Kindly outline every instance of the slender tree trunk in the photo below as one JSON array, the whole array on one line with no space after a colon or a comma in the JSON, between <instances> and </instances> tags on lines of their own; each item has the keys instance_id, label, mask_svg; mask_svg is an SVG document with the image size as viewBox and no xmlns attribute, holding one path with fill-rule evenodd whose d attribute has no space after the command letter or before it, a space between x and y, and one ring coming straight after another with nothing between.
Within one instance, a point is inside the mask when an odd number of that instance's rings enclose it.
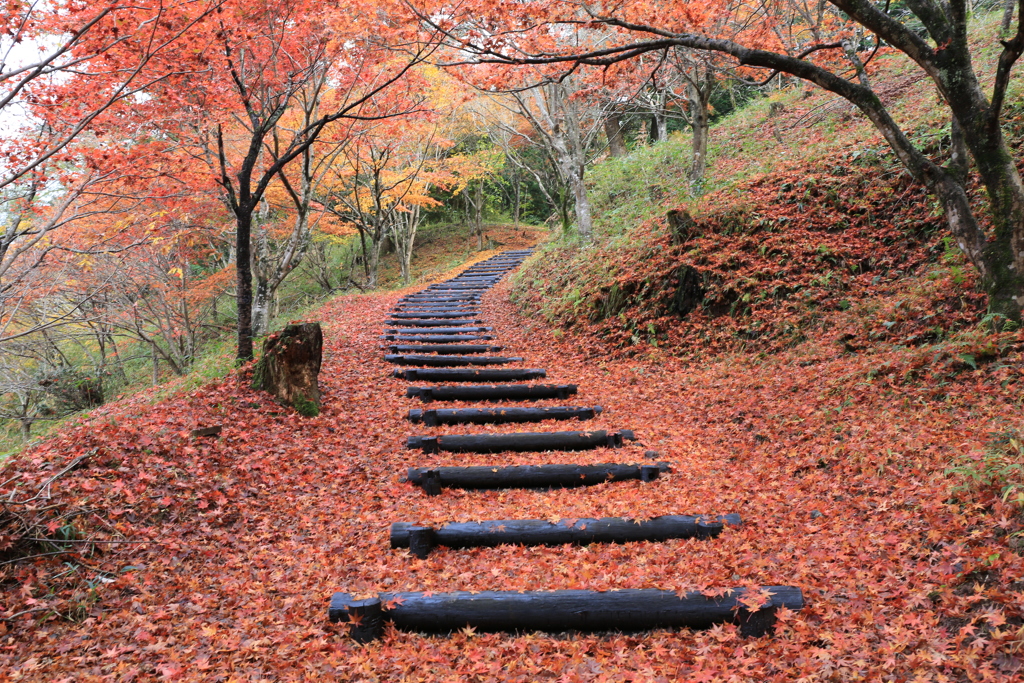
<instances>
[{"instance_id":1,"label":"slender tree trunk","mask_svg":"<svg viewBox=\"0 0 1024 683\"><path fill-rule=\"evenodd\" d=\"M367 260L368 269L368 276L366 285L368 289L375 289L378 285L379 265L383 247L383 235L380 235L381 229L379 226L375 226L375 230L374 239L371 240L370 256Z\"/></svg>"},{"instance_id":2,"label":"slender tree trunk","mask_svg":"<svg viewBox=\"0 0 1024 683\"><path fill-rule=\"evenodd\" d=\"M667 90L663 89L657 93L656 104L654 115L658 139L660 141L668 140Z\"/></svg>"},{"instance_id":3,"label":"slender tree trunk","mask_svg":"<svg viewBox=\"0 0 1024 683\"><path fill-rule=\"evenodd\" d=\"M238 319L237 339L238 343L238 359L245 361L253 359L252 306L253 293L252 289L251 250L250 245L252 221L252 210L242 206L236 213L236 279Z\"/></svg>"},{"instance_id":4,"label":"slender tree trunk","mask_svg":"<svg viewBox=\"0 0 1024 683\"><path fill-rule=\"evenodd\" d=\"M477 246L478 250L483 250L483 219L482 221L484 197L483 194L484 184L484 180L480 179L476 184L475 193L476 196L474 204L474 223L477 240Z\"/></svg>"},{"instance_id":5,"label":"slender tree trunk","mask_svg":"<svg viewBox=\"0 0 1024 683\"><path fill-rule=\"evenodd\" d=\"M270 316L270 308L273 292L271 291L270 284L266 278L261 277L257 277L253 299L252 318L252 328L253 336L256 337L266 334L269 328Z\"/></svg>"},{"instance_id":6,"label":"slender tree trunk","mask_svg":"<svg viewBox=\"0 0 1024 683\"><path fill-rule=\"evenodd\" d=\"M692 129L690 182L695 186L703 181L706 170L706 163L709 129L710 114L708 110L708 101L701 89L692 84L688 84L686 90L690 105L690 120Z\"/></svg>"},{"instance_id":7,"label":"slender tree trunk","mask_svg":"<svg viewBox=\"0 0 1024 683\"><path fill-rule=\"evenodd\" d=\"M514 181L514 189L513 212L514 228L518 230L520 222L521 196L522 184L522 180L518 173L516 173Z\"/></svg>"},{"instance_id":8,"label":"slender tree trunk","mask_svg":"<svg viewBox=\"0 0 1024 683\"><path fill-rule=\"evenodd\" d=\"M157 346L155 342L151 342L152 362L152 386L157 386L159 382L159 354Z\"/></svg>"},{"instance_id":9,"label":"slender tree trunk","mask_svg":"<svg viewBox=\"0 0 1024 683\"><path fill-rule=\"evenodd\" d=\"M1004 12L1002 17L1000 29L1001 29L1001 33L1007 33L1010 29L1017 0L1004 0Z\"/></svg>"},{"instance_id":10,"label":"slender tree trunk","mask_svg":"<svg viewBox=\"0 0 1024 683\"><path fill-rule=\"evenodd\" d=\"M627 151L622 130L621 118L618 112L614 111L610 111L605 117L603 123L610 153L612 157L617 158L627 156Z\"/></svg>"},{"instance_id":11,"label":"slender tree trunk","mask_svg":"<svg viewBox=\"0 0 1024 683\"><path fill-rule=\"evenodd\" d=\"M588 240L591 238L593 230L592 223L592 215L587 192L582 175L582 167L579 174L573 174L570 178L574 199L576 215L577 230L581 238Z\"/></svg>"}]
</instances>

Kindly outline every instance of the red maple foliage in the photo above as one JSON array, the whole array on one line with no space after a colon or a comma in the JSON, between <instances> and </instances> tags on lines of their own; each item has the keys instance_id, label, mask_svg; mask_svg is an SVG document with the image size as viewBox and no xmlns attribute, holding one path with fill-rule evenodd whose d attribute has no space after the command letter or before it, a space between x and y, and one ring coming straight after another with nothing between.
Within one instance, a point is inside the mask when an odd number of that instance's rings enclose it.
<instances>
[{"instance_id":1,"label":"red maple foliage","mask_svg":"<svg viewBox=\"0 0 1024 683\"><path fill-rule=\"evenodd\" d=\"M902 382L876 369L906 359L899 350L852 355L826 337L762 359L738 354L692 364L657 349L630 359L585 357L576 338L520 316L509 303L506 283L485 297L484 316L528 367L547 367L549 381L578 383L577 404L602 404L606 412L582 428L634 429L641 441L616 452L423 455L403 448L405 436L459 431L410 425L402 417L420 402L404 398L404 383L391 377L378 338L386 313L404 292L340 297L317 312L325 323L324 406L319 417L304 419L249 388L243 373L151 406L144 394L106 407L9 464L2 479L5 502L42 494L33 504L90 552L3 565L0 673L11 681L473 680L478 681L564 681L1022 680L1024 560L1008 547L1008 535L1023 526L1014 509L988 492L977 500L954 496L945 469L955 456L977 450L993 429L1019 423L1020 350L1010 350L1004 367L948 375L938 397L933 382ZM784 614L775 638L743 640L732 626L638 634L478 634L469 629L445 637L388 631L381 641L359 646L325 618L331 592L642 588L697 589L778 584L801 586L808 604L802 612ZM715 539L582 547L438 549L424 561L388 548L388 525L394 521L442 522L506 518L565 518L739 512L745 523ZM673 472L652 483L618 482L573 491L448 491L431 498L400 480L409 465L642 461L647 449L672 462ZM193 438L192 428L224 424L218 438ZM473 427L477 431L519 431L520 425Z\"/></svg>"}]
</instances>

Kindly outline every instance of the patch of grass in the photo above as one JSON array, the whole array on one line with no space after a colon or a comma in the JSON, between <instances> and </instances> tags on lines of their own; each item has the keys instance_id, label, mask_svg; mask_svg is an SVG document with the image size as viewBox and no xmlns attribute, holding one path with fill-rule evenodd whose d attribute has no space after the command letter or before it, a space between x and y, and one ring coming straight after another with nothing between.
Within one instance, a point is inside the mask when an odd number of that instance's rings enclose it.
<instances>
[{"instance_id":1,"label":"patch of grass","mask_svg":"<svg viewBox=\"0 0 1024 683\"><path fill-rule=\"evenodd\" d=\"M956 481L950 491L958 498L992 495L996 495L1020 509L1024 509L1024 429L1012 428L992 434L982 450L959 456L953 465L946 470L946 474Z\"/></svg>"}]
</instances>

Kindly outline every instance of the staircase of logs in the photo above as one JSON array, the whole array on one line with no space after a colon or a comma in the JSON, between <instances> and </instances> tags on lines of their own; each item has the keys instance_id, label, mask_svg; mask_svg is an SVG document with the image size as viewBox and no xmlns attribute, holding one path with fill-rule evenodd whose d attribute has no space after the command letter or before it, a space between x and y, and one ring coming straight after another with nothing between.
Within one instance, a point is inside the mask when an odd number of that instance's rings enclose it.
<instances>
[{"instance_id":1,"label":"staircase of logs","mask_svg":"<svg viewBox=\"0 0 1024 683\"><path fill-rule=\"evenodd\" d=\"M760 636L772 633L778 608L799 609L804 605L801 590L791 586L764 586L761 592L769 597L754 611L745 604L743 588L721 591L713 598L696 591L680 595L672 590L638 589L599 592L586 590L380 593L376 598L358 599L342 591L333 595L329 608L329 620L350 623L350 635L361 643L380 637L385 621L405 630L444 633L470 626L482 631L640 630L683 627L704 628L722 622L736 622L742 635ZM483 295L531 254L530 249L504 252L470 267L456 277L400 299L386 323L387 361L397 366L393 376L411 382L442 382L446 384L408 387L406 395L424 402L530 402L545 399L565 400L577 393L576 385L523 383L547 377L542 368L513 369L497 367L525 360L515 355L484 355L504 352L478 310ZM660 541L679 538L714 539L726 525L737 526L743 522L737 513L714 515L672 514L639 522L624 518L570 519L555 522L533 519L493 520L428 527L397 521L391 526L391 546L423 559L437 546L461 548L507 544L548 545ZM655 486L660 473L671 471L668 463L633 464L625 463L506 465L499 461L480 467L409 467L407 481L427 495L441 495L445 488L476 489L528 488L543 496L544 489L578 487L638 478ZM460 434L408 437L406 447L429 455L440 451L482 453L583 451L601 447L617 448L637 437L628 429L613 430L519 432L506 434ZM409 423L433 426L590 420L603 412L602 406L563 406L547 407L478 405L473 407L413 409L406 415Z\"/></svg>"}]
</instances>

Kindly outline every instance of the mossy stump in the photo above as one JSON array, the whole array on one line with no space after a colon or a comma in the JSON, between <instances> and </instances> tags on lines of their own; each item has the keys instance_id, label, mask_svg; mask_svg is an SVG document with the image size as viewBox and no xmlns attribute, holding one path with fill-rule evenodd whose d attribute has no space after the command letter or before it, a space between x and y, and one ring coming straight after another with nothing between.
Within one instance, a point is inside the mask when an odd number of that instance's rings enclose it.
<instances>
[{"instance_id":1,"label":"mossy stump","mask_svg":"<svg viewBox=\"0 0 1024 683\"><path fill-rule=\"evenodd\" d=\"M270 335L264 342L262 356L255 366L252 383L253 389L266 390L283 403L292 406L302 415L315 416L319 414L321 398L318 382L318 375L321 367L323 338L319 322L289 324L281 331Z\"/></svg>"}]
</instances>

